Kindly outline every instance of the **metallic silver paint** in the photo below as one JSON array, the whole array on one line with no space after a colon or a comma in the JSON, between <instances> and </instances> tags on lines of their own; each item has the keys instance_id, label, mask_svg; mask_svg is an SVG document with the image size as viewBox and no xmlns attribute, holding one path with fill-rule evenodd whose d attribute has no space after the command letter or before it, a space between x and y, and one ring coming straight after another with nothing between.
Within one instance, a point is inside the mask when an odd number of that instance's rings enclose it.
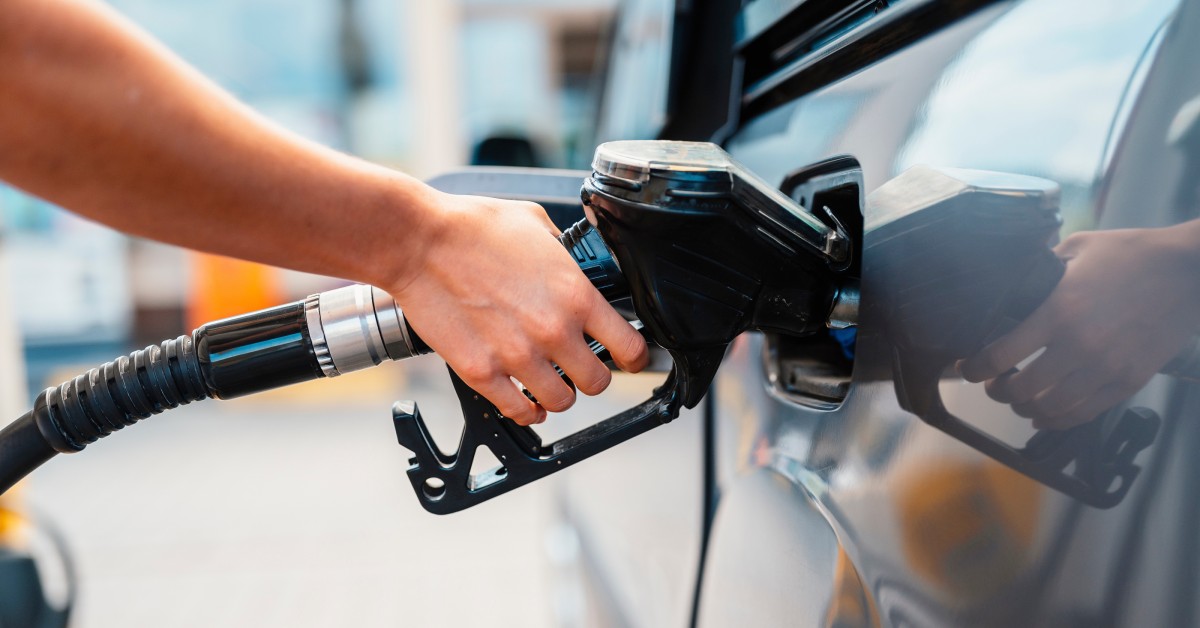
<instances>
[{"instance_id":1,"label":"metallic silver paint","mask_svg":"<svg viewBox=\"0 0 1200 628\"><path fill-rule=\"evenodd\" d=\"M1126 403L1150 407L1164 418L1163 434L1136 459L1143 469L1124 502L1109 510L1093 509L1031 481L920 421L898 404L889 339L868 326L860 327L852 386L842 404L811 404L784 393L769 380L768 338L748 333L733 344L715 384L717 514L700 585L699 625L1078 626L1180 626L1200 624L1200 455L1200 387L1176 377L1158 375ZM915 164L992 170L1051 179L1060 186L1065 236L1087 230L1166 226L1197 218L1199 208L1175 206L1176 190L1190 165L1183 128L1193 125L1200 86L1200 1L1018 0L981 11L858 73L751 120L744 120L725 146L734 158L771 184L780 184L791 171L836 155L849 154L860 162L867 194ZM597 557L589 577L615 592L612 613L633 625L685 625L687 620L666 611L678 597L641 594L686 581L695 571L681 568L673 581L639 570L642 557L696 536L694 513L704 505L692 492L702 481L700 445L690 438L639 457L611 457L564 479L568 519L578 527L583 556ZM1027 421L971 383L946 375L939 390L951 410L999 438L1018 443L1032 433ZM657 501L688 483L673 512ZM862 601L857 615L836 600ZM598 487L635 487L608 495ZM871 306L872 294L862 293L862 307ZM633 516L653 508L657 518Z\"/></svg>"}]
</instances>

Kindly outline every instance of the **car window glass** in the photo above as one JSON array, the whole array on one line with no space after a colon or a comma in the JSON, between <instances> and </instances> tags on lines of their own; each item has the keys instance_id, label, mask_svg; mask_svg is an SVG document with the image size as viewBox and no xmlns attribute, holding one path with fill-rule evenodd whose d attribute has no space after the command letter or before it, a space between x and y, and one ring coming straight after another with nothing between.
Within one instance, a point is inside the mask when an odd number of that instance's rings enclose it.
<instances>
[{"instance_id":1,"label":"car window glass","mask_svg":"<svg viewBox=\"0 0 1200 628\"><path fill-rule=\"evenodd\" d=\"M615 32L604 93L599 126L599 140L653 138L659 133L666 121L674 4L673 0L633 0L622 5Z\"/></svg>"},{"instance_id":2,"label":"car window glass","mask_svg":"<svg viewBox=\"0 0 1200 628\"><path fill-rule=\"evenodd\" d=\"M1063 235L1094 226L1092 206L1096 177L1113 123L1132 75L1146 47L1177 4L1174 0L1155 0L1138 3L1111 1L1103 10L1091 3L1085 11L1073 0L1039 0L1020 3L977 37L944 71L896 162L895 173L917 164L935 164L1036 175L1056 181L1062 186Z\"/></svg>"}]
</instances>

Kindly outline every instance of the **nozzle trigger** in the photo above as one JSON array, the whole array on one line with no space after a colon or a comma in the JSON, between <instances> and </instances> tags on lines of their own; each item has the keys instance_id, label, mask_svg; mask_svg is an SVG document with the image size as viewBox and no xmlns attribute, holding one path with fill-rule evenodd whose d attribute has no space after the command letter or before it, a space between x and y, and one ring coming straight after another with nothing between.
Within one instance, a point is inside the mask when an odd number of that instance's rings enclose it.
<instances>
[{"instance_id":1,"label":"nozzle trigger","mask_svg":"<svg viewBox=\"0 0 1200 628\"><path fill-rule=\"evenodd\" d=\"M638 405L549 444L544 444L532 428L521 426L502 416L492 403L468 386L450 368L450 376L463 410L464 428L457 450L447 456L438 448L414 402L399 402L393 406L393 420L399 444L413 452L407 474L420 503L428 511L437 514L448 514L465 509L552 474L676 418L682 408L674 370L650 398ZM477 449L482 446L489 448L502 465L481 473L472 474L471 469Z\"/></svg>"}]
</instances>

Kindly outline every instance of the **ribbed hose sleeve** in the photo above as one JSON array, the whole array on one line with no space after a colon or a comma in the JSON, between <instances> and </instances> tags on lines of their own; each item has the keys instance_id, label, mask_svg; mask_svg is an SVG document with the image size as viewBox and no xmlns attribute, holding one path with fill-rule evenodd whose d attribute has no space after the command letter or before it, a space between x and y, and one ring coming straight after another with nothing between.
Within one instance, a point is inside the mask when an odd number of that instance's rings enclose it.
<instances>
[{"instance_id":1,"label":"ribbed hose sleeve","mask_svg":"<svg viewBox=\"0 0 1200 628\"><path fill-rule=\"evenodd\" d=\"M136 422L162 412L209 396L191 336L181 336L119 358L42 393L35 405L34 417L40 431L50 445L60 453L76 452L99 439ZM47 412L41 414L35 410L44 400Z\"/></svg>"},{"instance_id":2,"label":"ribbed hose sleeve","mask_svg":"<svg viewBox=\"0 0 1200 628\"><path fill-rule=\"evenodd\" d=\"M167 410L210 396L191 335L181 336L119 358L43 392L35 402L34 409L0 432L0 494L56 453L74 453L99 439L136 422Z\"/></svg>"}]
</instances>

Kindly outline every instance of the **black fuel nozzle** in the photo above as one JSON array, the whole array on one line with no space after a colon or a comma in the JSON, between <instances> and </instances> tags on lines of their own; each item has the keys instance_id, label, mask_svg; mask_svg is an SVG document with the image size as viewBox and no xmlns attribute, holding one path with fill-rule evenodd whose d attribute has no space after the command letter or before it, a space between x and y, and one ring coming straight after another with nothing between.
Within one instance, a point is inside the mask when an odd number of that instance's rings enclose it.
<instances>
[{"instance_id":1,"label":"black fuel nozzle","mask_svg":"<svg viewBox=\"0 0 1200 628\"><path fill-rule=\"evenodd\" d=\"M804 335L825 328L836 287L835 272L849 265L850 247L846 234L836 231L735 162L715 144L655 141L629 141L604 144L597 149L592 174L584 183L581 194L589 222L597 228L617 259L630 289L634 308L645 326L647 336L672 354L676 368L676 385L682 404L690 409L700 401L716 373L729 343L744 330L757 329Z\"/></svg>"},{"instance_id":2,"label":"black fuel nozzle","mask_svg":"<svg viewBox=\"0 0 1200 628\"><path fill-rule=\"evenodd\" d=\"M456 453L444 455L434 442L414 402L401 402L392 410L399 443L415 453L407 473L423 508L441 514L462 510L553 473L674 419L683 407L694 407L704 397L730 343L742 332L754 329L804 335L825 329L837 298L839 272L851 265L849 238L752 174L714 144L664 141L609 142L596 149L592 173L582 183L581 195L588 222L571 227L562 239L593 282L611 302L628 298L648 340L669 351L674 364L666 380L647 401L553 443L543 444L535 431L504 418L493 405L450 373L463 409L465 428ZM487 446L502 465L483 473L471 474L474 455L479 446ZM621 278L613 277L609 263L585 265L587 256L602 249L614 259Z\"/></svg>"}]
</instances>

